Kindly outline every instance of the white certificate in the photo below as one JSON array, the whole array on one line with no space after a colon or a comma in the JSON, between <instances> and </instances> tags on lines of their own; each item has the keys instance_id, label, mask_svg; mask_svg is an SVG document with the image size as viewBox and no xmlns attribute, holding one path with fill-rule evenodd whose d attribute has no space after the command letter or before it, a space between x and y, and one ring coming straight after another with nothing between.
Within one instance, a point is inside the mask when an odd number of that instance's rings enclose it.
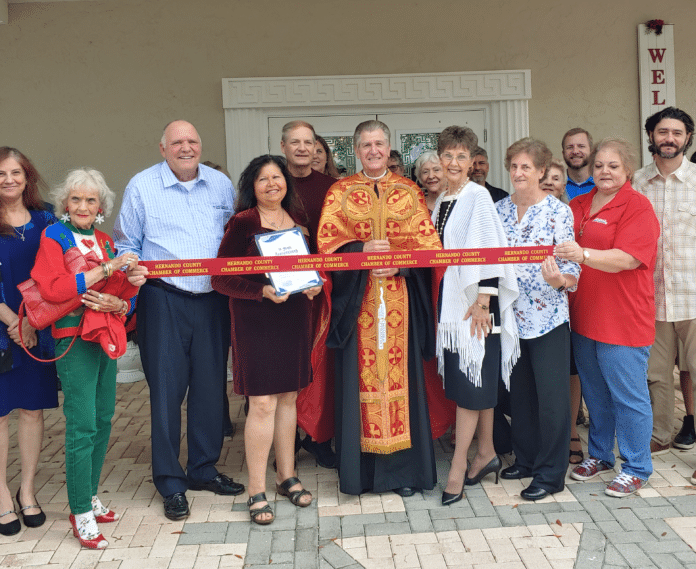
<instances>
[{"instance_id":1,"label":"white certificate","mask_svg":"<svg viewBox=\"0 0 696 569\"><path fill-rule=\"evenodd\" d=\"M290 229L260 234L255 236L257 246L261 255L268 256L309 255L309 250L307 244L300 228L296 227ZM277 272L268 274L277 296L281 296L287 293L293 293L321 285L322 281L317 271L294 271L290 272Z\"/></svg>"}]
</instances>

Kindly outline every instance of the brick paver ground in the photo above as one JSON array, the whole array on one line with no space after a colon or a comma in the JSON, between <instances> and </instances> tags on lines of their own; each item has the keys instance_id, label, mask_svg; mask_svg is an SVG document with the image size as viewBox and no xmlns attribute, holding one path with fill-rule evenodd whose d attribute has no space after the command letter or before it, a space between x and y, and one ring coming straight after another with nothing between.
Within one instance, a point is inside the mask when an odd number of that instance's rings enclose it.
<instances>
[{"instance_id":1,"label":"brick paver ground","mask_svg":"<svg viewBox=\"0 0 696 569\"><path fill-rule=\"evenodd\" d=\"M103 502L123 514L119 522L100 526L111 545L103 551L82 550L70 530L64 468L64 421L61 409L46 411L46 433L37 480L38 498L49 518L42 528L24 529L18 536L0 538L0 567L159 569L261 567L315 569L444 569L450 567L480 569L522 569L696 568L696 489L689 480L696 467L696 451L672 451L654 459L655 474L637 496L621 499L604 496L604 484L616 473L604 472L599 479L581 484L568 478L567 490L536 503L525 502L519 495L525 481L502 481L497 486L490 475L482 484L467 489L465 500L446 508L440 505L442 486L405 499L393 494L350 496L339 493L336 472L317 467L312 457L301 450L297 467L303 483L316 497L311 507L301 510L279 495L275 504L276 522L264 527L250 524L245 503L248 496L225 497L203 492L188 492L192 515L185 521L174 523L166 519L151 477L148 387L144 381L118 386L116 415L100 493ZM243 460L243 399L231 396L231 407L239 433L231 440L226 438L218 469L247 484ZM452 450L444 438L435 444L439 481L445 481ZM15 493L19 483L19 455L11 442L8 473L10 488ZM274 500L274 471L269 467L268 498ZM684 410L680 397L675 412L680 420ZM579 429L586 450L587 426ZM11 441L17 438L11 421Z\"/></svg>"}]
</instances>

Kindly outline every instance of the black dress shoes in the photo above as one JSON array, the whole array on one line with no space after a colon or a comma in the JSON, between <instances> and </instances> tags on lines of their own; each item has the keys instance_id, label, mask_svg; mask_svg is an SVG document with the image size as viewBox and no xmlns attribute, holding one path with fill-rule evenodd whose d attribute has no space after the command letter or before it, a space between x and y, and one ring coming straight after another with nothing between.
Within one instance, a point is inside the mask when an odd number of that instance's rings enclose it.
<instances>
[{"instance_id":1,"label":"black dress shoes","mask_svg":"<svg viewBox=\"0 0 696 569\"><path fill-rule=\"evenodd\" d=\"M174 521L180 520L188 517L190 513L188 502L184 493L178 492L164 498L164 513L167 518Z\"/></svg>"},{"instance_id":2,"label":"black dress shoes","mask_svg":"<svg viewBox=\"0 0 696 569\"><path fill-rule=\"evenodd\" d=\"M20 532L21 528L21 524L18 518L9 522L5 523L0 523L0 535L7 536L11 536L15 535ZM0 518L17 512L10 510L1 514L0 513Z\"/></svg>"},{"instance_id":3,"label":"black dress shoes","mask_svg":"<svg viewBox=\"0 0 696 569\"><path fill-rule=\"evenodd\" d=\"M509 467L502 470L500 474L500 478L509 480L513 480L525 478L532 475L522 470L515 464L513 465Z\"/></svg>"},{"instance_id":4,"label":"black dress shoes","mask_svg":"<svg viewBox=\"0 0 696 569\"><path fill-rule=\"evenodd\" d=\"M223 474L219 474L212 479L205 482L199 482L189 481L189 489L194 490L204 490L212 492L219 495L237 495L243 493L245 489L244 485L233 481L232 479Z\"/></svg>"},{"instance_id":5,"label":"black dress shoes","mask_svg":"<svg viewBox=\"0 0 696 569\"><path fill-rule=\"evenodd\" d=\"M474 485L480 482L483 477L490 473L495 473L496 477L495 482L497 485L499 481L499 475L502 464L500 458L496 455L486 466L481 469L477 475L472 478L466 477L465 480L465 485L469 486Z\"/></svg>"},{"instance_id":6,"label":"black dress shoes","mask_svg":"<svg viewBox=\"0 0 696 569\"><path fill-rule=\"evenodd\" d=\"M411 487L400 487L402 488L397 488L393 490L394 492L402 497L408 497L412 496L416 493L416 489Z\"/></svg>"},{"instance_id":7,"label":"black dress shoes","mask_svg":"<svg viewBox=\"0 0 696 569\"><path fill-rule=\"evenodd\" d=\"M443 491L442 498L442 505L445 506L450 505L462 500L464 493L464 489L463 487L459 494L454 494L448 493Z\"/></svg>"},{"instance_id":8,"label":"black dress shoes","mask_svg":"<svg viewBox=\"0 0 696 569\"><path fill-rule=\"evenodd\" d=\"M535 486L533 484L521 491L520 495L523 498L530 501L535 501L540 500L550 495L550 492L543 488Z\"/></svg>"},{"instance_id":9,"label":"black dress shoes","mask_svg":"<svg viewBox=\"0 0 696 569\"><path fill-rule=\"evenodd\" d=\"M336 455L331 446L331 440L321 443L314 441L308 434L302 442L301 445L305 450L314 456L318 465L324 468L331 469L336 468Z\"/></svg>"},{"instance_id":10,"label":"black dress shoes","mask_svg":"<svg viewBox=\"0 0 696 569\"><path fill-rule=\"evenodd\" d=\"M38 504L32 504L23 506L20 499L20 494L21 488L17 490L16 499L19 506L20 515L21 515L25 526L29 528L34 528L39 527L45 523L46 519L46 515ZM39 514L25 514L24 511L33 508L39 509Z\"/></svg>"}]
</instances>

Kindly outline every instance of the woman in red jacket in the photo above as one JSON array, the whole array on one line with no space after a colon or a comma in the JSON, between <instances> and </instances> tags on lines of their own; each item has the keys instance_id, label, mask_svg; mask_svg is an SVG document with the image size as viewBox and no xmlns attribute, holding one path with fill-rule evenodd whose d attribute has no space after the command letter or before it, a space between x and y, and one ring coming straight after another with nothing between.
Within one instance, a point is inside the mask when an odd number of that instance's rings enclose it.
<instances>
[{"instance_id":1,"label":"woman in red jacket","mask_svg":"<svg viewBox=\"0 0 696 569\"><path fill-rule=\"evenodd\" d=\"M97 489L110 435L111 421L115 408L116 374L116 358L125 351L125 318L133 309L138 288L128 282L126 274L120 270L126 266L131 273L137 266L137 256L130 254L115 257L112 241L105 233L94 229L94 221L100 222L112 210L114 193L107 187L102 175L97 170L79 169L70 172L64 183L51 192L57 212L64 212L61 222L44 229L32 275L45 301L59 303L80 296L83 306L52 324L57 354L64 353L77 333L77 339L67 355L56 363L65 399L63 407L66 420L66 478L73 533L85 548L102 549L108 545L98 528L98 523L114 522L119 516L104 506L97 497ZM66 266L65 258L67 251L75 252L75 247L83 255L87 269L76 274Z\"/></svg>"}]
</instances>

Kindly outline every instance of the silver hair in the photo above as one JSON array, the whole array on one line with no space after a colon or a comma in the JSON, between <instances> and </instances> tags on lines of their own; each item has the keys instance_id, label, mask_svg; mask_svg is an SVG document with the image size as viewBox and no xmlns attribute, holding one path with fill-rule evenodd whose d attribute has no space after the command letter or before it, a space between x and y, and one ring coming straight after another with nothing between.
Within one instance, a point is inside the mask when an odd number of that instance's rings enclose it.
<instances>
[{"instance_id":1,"label":"silver hair","mask_svg":"<svg viewBox=\"0 0 696 569\"><path fill-rule=\"evenodd\" d=\"M422 153L418 158L415 163L414 168L415 175L417 180L420 180L421 171L424 165L430 162L434 162L440 164L440 159L437 153L433 150L429 150Z\"/></svg>"},{"instance_id":2,"label":"silver hair","mask_svg":"<svg viewBox=\"0 0 696 569\"><path fill-rule=\"evenodd\" d=\"M309 123L305 121L299 120L295 120L285 124L282 128L281 139L283 142L287 142L288 134L291 131L296 129L300 127L308 128L312 133L312 138L316 143L316 133L314 127Z\"/></svg>"},{"instance_id":3,"label":"silver hair","mask_svg":"<svg viewBox=\"0 0 696 569\"><path fill-rule=\"evenodd\" d=\"M353 138L354 147L357 148L360 141L360 137L363 132L372 132L376 130L382 130L389 144L390 138L390 131L386 124L377 120L370 120L360 123L356 128Z\"/></svg>"},{"instance_id":4,"label":"silver hair","mask_svg":"<svg viewBox=\"0 0 696 569\"><path fill-rule=\"evenodd\" d=\"M483 148L479 146L477 147L472 152L471 157L472 159L478 156L483 156L487 161L488 159L488 155L487 151Z\"/></svg>"},{"instance_id":5,"label":"silver hair","mask_svg":"<svg viewBox=\"0 0 696 569\"><path fill-rule=\"evenodd\" d=\"M51 201L54 204L56 213L60 215L61 212L65 211L70 192L77 188L84 188L98 191L100 207L107 218L110 215L113 208L115 196L114 192L108 188L102 173L94 169L86 168L79 168L70 171L63 182L52 190L50 194Z\"/></svg>"}]
</instances>

